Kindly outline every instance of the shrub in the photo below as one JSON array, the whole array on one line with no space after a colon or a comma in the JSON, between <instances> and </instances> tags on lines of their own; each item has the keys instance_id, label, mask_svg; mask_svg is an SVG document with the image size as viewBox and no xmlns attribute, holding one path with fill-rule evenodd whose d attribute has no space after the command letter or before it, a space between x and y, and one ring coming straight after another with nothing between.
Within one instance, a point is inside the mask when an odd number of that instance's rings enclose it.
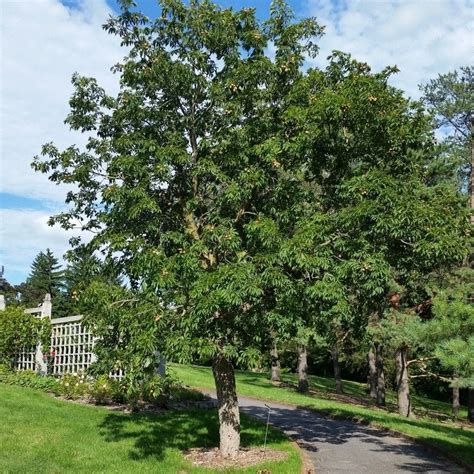
<instances>
[{"instance_id":1,"label":"shrub","mask_svg":"<svg viewBox=\"0 0 474 474\"><path fill-rule=\"evenodd\" d=\"M56 394L61 393L60 383L59 380L51 376L40 376L33 371L30 370L18 371L11 370L7 365L0 365L0 382L10 385L15 385L37 389Z\"/></svg>"},{"instance_id":2,"label":"shrub","mask_svg":"<svg viewBox=\"0 0 474 474\"><path fill-rule=\"evenodd\" d=\"M61 395L68 399L76 399L81 397L85 397L89 392L89 382L84 374L78 374L75 373L71 374L66 374L61 378L59 383L60 391Z\"/></svg>"},{"instance_id":3,"label":"shrub","mask_svg":"<svg viewBox=\"0 0 474 474\"><path fill-rule=\"evenodd\" d=\"M89 396L98 404L104 404L112 400L117 401L126 397L122 394L122 390L119 382L111 378L107 375L99 375L95 380L90 386L89 392Z\"/></svg>"},{"instance_id":4,"label":"shrub","mask_svg":"<svg viewBox=\"0 0 474 474\"><path fill-rule=\"evenodd\" d=\"M24 347L34 346L38 341L49 341L50 331L50 323L45 319L39 319L30 314L25 313L23 307L9 307L0 312L0 363L7 365L12 369L16 357L19 351Z\"/></svg>"}]
</instances>

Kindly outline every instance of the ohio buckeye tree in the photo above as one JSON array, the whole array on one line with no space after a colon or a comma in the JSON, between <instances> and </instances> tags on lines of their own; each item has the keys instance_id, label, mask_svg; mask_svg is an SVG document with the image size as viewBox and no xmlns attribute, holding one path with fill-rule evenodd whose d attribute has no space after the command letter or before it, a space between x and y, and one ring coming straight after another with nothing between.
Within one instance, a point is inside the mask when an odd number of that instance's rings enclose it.
<instances>
[{"instance_id":1,"label":"ohio buckeye tree","mask_svg":"<svg viewBox=\"0 0 474 474\"><path fill-rule=\"evenodd\" d=\"M285 2L274 1L267 21L258 21L254 9L223 9L208 1L160 0L160 16L151 20L135 10L131 1L123 0L121 14L108 20L104 27L109 33L118 36L128 55L112 69L121 77L118 95L110 96L94 79L76 74L72 80L74 90L66 123L89 136L84 150L74 146L61 151L53 144L46 144L33 166L54 181L74 184L73 190L67 196L68 210L51 219L68 229L80 222L83 230L93 231L92 245L120 268L136 298L149 302L148 294L159 302L153 312L140 310L135 304L136 320L152 317L159 327L167 327L165 350L182 360L195 353L211 355L218 400L221 454L234 455L240 447L240 425L233 362L254 359L280 315L271 311L274 296L270 287L278 280L278 265L268 256L291 221L293 203L298 200L298 161L285 154L283 113L289 106L287 96L302 74L303 59L316 53L314 41L322 32L313 18L295 22ZM127 302L117 301L119 309Z\"/></svg>"}]
</instances>

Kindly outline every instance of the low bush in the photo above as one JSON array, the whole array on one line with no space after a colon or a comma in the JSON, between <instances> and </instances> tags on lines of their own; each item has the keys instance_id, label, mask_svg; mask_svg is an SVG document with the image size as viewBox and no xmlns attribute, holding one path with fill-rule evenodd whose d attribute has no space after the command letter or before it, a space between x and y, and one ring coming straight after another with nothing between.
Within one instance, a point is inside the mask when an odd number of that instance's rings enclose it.
<instances>
[{"instance_id":1,"label":"low bush","mask_svg":"<svg viewBox=\"0 0 474 474\"><path fill-rule=\"evenodd\" d=\"M113 402L120 403L126 403L136 408L142 401L163 407L167 406L169 401L177 402L189 400L200 401L205 398L200 392L185 387L174 377L170 375L163 377L156 375L149 378L141 387L139 392L131 391L126 380L120 381L105 375L100 375L95 378L88 376L84 373L76 373L66 374L59 379L52 376L42 376L31 370L11 370L7 365L0 365L0 383L33 388L62 396L67 399L75 400L81 398L86 398L97 404L105 404Z\"/></svg>"},{"instance_id":2,"label":"low bush","mask_svg":"<svg viewBox=\"0 0 474 474\"><path fill-rule=\"evenodd\" d=\"M96 404L105 404L112 401L119 402L125 402L127 398L125 388L120 381L114 379L106 375L100 375L89 385L89 396Z\"/></svg>"},{"instance_id":3,"label":"low bush","mask_svg":"<svg viewBox=\"0 0 474 474\"><path fill-rule=\"evenodd\" d=\"M69 399L76 399L84 397L88 394L90 389L89 386L90 384L85 374L71 373L73 374L66 374L59 380L60 394Z\"/></svg>"},{"instance_id":4,"label":"low bush","mask_svg":"<svg viewBox=\"0 0 474 474\"><path fill-rule=\"evenodd\" d=\"M59 380L51 376L40 376L31 370L14 371L9 369L6 365L0 365L0 383L11 385L16 385L38 389L47 392L57 394L61 394L61 388Z\"/></svg>"}]
</instances>

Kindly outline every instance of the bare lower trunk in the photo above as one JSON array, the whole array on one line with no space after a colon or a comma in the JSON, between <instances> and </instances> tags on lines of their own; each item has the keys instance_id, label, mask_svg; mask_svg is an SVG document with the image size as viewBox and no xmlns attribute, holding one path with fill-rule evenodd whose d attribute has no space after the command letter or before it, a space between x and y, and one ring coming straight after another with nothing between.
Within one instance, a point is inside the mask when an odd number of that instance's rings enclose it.
<instances>
[{"instance_id":1,"label":"bare lower trunk","mask_svg":"<svg viewBox=\"0 0 474 474\"><path fill-rule=\"evenodd\" d=\"M460 391L459 387L453 387L452 392L452 411L454 418L458 418L460 406Z\"/></svg>"},{"instance_id":2,"label":"bare lower trunk","mask_svg":"<svg viewBox=\"0 0 474 474\"><path fill-rule=\"evenodd\" d=\"M334 342L331 348L331 354L333 362L334 371L334 375L336 387L336 393L341 394L343 393L343 387L342 383L340 366L339 359L339 353L338 346L337 342Z\"/></svg>"},{"instance_id":3,"label":"bare lower trunk","mask_svg":"<svg viewBox=\"0 0 474 474\"><path fill-rule=\"evenodd\" d=\"M376 358L377 380L377 394L376 398L378 406L385 406L385 380L383 360L383 346L379 342L376 346Z\"/></svg>"},{"instance_id":4,"label":"bare lower trunk","mask_svg":"<svg viewBox=\"0 0 474 474\"><path fill-rule=\"evenodd\" d=\"M408 369L406 363L407 350L405 347L401 347L396 350L395 356L396 358L396 371L397 393L398 408L399 414L405 417L411 417L412 415L411 403L409 393L409 382Z\"/></svg>"},{"instance_id":5,"label":"bare lower trunk","mask_svg":"<svg viewBox=\"0 0 474 474\"><path fill-rule=\"evenodd\" d=\"M302 393L307 392L309 388L309 385L307 375L307 349L305 345L299 345L298 348L298 391Z\"/></svg>"},{"instance_id":6,"label":"bare lower trunk","mask_svg":"<svg viewBox=\"0 0 474 474\"><path fill-rule=\"evenodd\" d=\"M474 388L469 388L468 391L468 420L472 423L474 423Z\"/></svg>"},{"instance_id":7,"label":"bare lower trunk","mask_svg":"<svg viewBox=\"0 0 474 474\"><path fill-rule=\"evenodd\" d=\"M375 354L372 348L371 348L368 353L369 378L370 397L373 399L377 399L377 371Z\"/></svg>"},{"instance_id":8,"label":"bare lower trunk","mask_svg":"<svg viewBox=\"0 0 474 474\"><path fill-rule=\"evenodd\" d=\"M219 419L220 449L221 456L232 457L238 453L240 445L240 418L238 402L236 391L235 377L234 368L230 360L221 353L214 359L212 367L216 387Z\"/></svg>"},{"instance_id":9,"label":"bare lower trunk","mask_svg":"<svg viewBox=\"0 0 474 474\"><path fill-rule=\"evenodd\" d=\"M279 382L280 380L280 363L278 351L276 343L275 342L271 351L271 380L275 382Z\"/></svg>"}]
</instances>

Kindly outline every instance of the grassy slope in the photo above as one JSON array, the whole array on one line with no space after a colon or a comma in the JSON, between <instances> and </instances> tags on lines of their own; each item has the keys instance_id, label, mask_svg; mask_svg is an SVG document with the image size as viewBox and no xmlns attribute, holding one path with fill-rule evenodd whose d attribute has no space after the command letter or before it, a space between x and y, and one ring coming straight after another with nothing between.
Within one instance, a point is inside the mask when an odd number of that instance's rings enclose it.
<instances>
[{"instance_id":1,"label":"grassy slope","mask_svg":"<svg viewBox=\"0 0 474 474\"><path fill-rule=\"evenodd\" d=\"M291 404L326 412L331 415L361 420L377 426L386 428L399 432L441 448L467 463L474 465L474 430L460 427L450 422L441 422L428 418L420 417L415 420L407 419L380 409L364 407L345 403L325 398L300 394L290 389L274 386L268 379L267 374L262 374L239 371L236 373L238 393L242 395ZM173 365L171 365L180 379L190 386L202 388L214 389L214 383L210 369L205 367ZM326 379L318 377L310 377L311 386L323 390L328 390L332 388L331 383ZM347 392L360 390L359 384L347 382L345 386ZM439 410L439 402L424 400L425 406L434 405Z\"/></svg>"},{"instance_id":2,"label":"grassy slope","mask_svg":"<svg viewBox=\"0 0 474 474\"><path fill-rule=\"evenodd\" d=\"M157 415L134 414L130 415L100 407L81 405L55 399L44 393L30 389L0 384L0 472L149 472L172 473L182 472L192 473L211 472L201 468L193 468L183 457L180 451L193 447L217 446L218 441L218 429L215 411L197 410L170 412ZM262 468L270 469L272 473L299 472L302 463L296 450L280 432L272 430L270 448L288 451L291 455L285 462L262 464ZM243 416L242 445L247 446L261 446L264 436L264 425ZM256 472L254 468L240 471L228 470L224 472Z\"/></svg>"}]
</instances>

